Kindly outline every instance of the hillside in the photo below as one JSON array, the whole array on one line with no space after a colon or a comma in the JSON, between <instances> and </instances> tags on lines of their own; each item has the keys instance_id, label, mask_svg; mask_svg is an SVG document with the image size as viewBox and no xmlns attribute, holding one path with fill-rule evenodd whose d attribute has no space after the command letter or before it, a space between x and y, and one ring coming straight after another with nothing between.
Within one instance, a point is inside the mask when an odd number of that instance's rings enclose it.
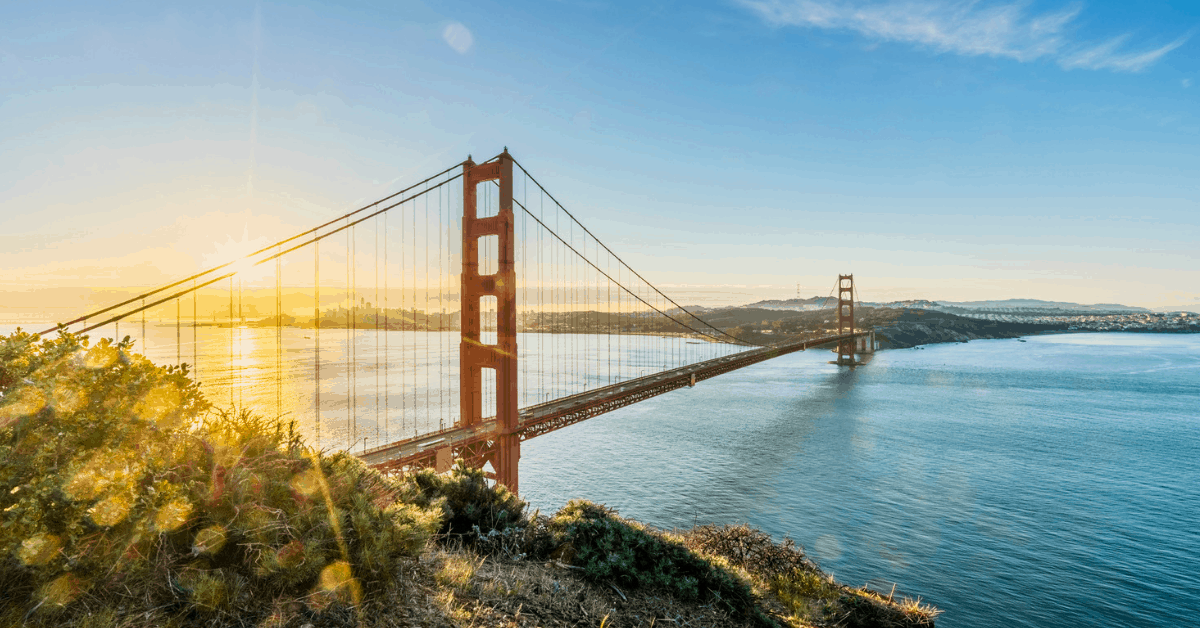
<instances>
[{"instance_id":1,"label":"hillside","mask_svg":"<svg viewBox=\"0 0 1200 628\"><path fill-rule=\"evenodd\" d=\"M958 342L986 338L1012 338L1026 335L1067 330L1070 323L1062 322L1042 323L1002 322L972 318L935 310L861 306L855 310L858 328L876 329L877 338L884 348L906 348L918 345L945 342ZM834 311L830 309L811 311L793 311L746 307L713 311L706 315L706 320L739 338L761 344L768 344L835 332L837 328Z\"/></svg>"},{"instance_id":2,"label":"hillside","mask_svg":"<svg viewBox=\"0 0 1200 628\"><path fill-rule=\"evenodd\" d=\"M990 338L1012 338L1041 333L1064 331L1068 329L1067 323L1019 323L990 321L964 317L949 313L926 310L899 310L894 317L877 317L875 328L877 338L884 348L906 348L926 344L946 342L965 342L970 340Z\"/></svg>"},{"instance_id":3,"label":"hillside","mask_svg":"<svg viewBox=\"0 0 1200 628\"><path fill-rule=\"evenodd\" d=\"M1044 309L1050 309L1080 312L1103 312L1116 311L1145 312L1150 310L1145 308L1118 304L1082 304L1070 302L1062 302L1033 299L1008 299L1004 300L995 300L962 302L940 301L939 305L967 309L1015 310Z\"/></svg>"},{"instance_id":4,"label":"hillside","mask_svg":"<svg viewBox=\"0 0 1200 628\"><path fill-rule=\"evenodd\" d=\"M745 308L752 308L778 310L794 310L801 311L817 309L830 306L837 303L837 298L813 296L809 298L798 298L782 300L765 300L743 306Z\"/></svg>"}]
</instances>

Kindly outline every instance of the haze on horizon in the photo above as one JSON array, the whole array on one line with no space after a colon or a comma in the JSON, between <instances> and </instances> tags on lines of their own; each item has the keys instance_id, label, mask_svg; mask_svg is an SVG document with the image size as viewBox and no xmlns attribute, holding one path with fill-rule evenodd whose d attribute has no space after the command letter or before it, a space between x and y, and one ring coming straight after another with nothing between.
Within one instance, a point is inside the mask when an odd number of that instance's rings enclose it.
<instances>
[{"instance_id":1,"label":"haze on horizon","mask_svg":"<svg viewBox=\"0 0 1200 628\"><path fill-rule=\"evenodd\" d=\"M215 3L37 3L0 7L0 305L69 307L82 288L111 291L163 284L299 231L413 183L470 155L482 160L506 147L598 236L679 303L717 306L828 293L838 273L854 273L863 299L968 301L1018 298L1190 309L1200 308L1200 212L1199 6L1142 3L772 0L725 0L682 5L583 0L548 3L356 3L352 6Z\"/></svg>"}]
</instances>

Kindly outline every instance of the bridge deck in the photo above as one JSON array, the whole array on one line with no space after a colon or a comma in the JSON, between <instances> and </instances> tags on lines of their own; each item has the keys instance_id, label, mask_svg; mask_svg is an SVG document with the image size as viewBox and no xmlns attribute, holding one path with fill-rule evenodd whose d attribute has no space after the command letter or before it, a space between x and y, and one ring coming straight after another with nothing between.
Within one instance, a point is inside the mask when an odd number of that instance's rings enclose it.
<instances>
[{"instance_id":1,"label":"bridge deck","mask_svg":"<svg viewBox=\"0 0 1200 628\"><path fill-rule=\"evenodd\" d=\"M520 411L518 432L522 441L553 431L616 409L732 371L787 354L864 335L866 331L850 334L826 336L752 350L654 374L528 407ZM410 467L433 466L437 450L449 447L456 454L496 438L496 420L491 418L474 425L453 427L371 449L358 455L368 464L384 470L394 470Z\"/></svg>"}]
</instances>

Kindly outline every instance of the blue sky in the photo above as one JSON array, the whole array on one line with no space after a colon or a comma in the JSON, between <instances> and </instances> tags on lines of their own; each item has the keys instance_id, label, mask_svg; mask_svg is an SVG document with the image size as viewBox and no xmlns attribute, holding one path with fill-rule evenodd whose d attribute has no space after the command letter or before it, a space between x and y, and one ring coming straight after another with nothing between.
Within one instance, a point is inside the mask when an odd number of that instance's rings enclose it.
<instances>
[{"instance_id":1,"label":"blue sky","mask_svg":"<svg viewBox=\"0 0 1200 628\"><path fill-rule=\"evenodd\" d=\"M724 0L715 2L175 3L7 3L0 7L0 264L0 291L42 286L152 284L177 277L221 256L221 243L244 234L267 238L290 233L473 155L490 156L505 146L638 271L688 302L731 303L828 291L837 273L854 272L866 300L1036 298L1155 306L1200 305L1200 3Z\"/></svg>"}]
</instances>

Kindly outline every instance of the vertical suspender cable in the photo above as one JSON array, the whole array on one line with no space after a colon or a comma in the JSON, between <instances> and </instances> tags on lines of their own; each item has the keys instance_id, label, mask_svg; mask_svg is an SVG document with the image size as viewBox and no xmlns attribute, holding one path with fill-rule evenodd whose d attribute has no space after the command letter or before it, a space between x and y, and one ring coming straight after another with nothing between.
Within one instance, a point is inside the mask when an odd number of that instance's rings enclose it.
<instances>
[{"instance_id":1,"label":"vertical suspender cable","mask_svg":"<svg viewBox=\"0 0 1200 628\"><path fill-rule=\"evenodd\" d=\"M450 186L446 185L446 191L447 199L444 205L442 198L442 190L438 191L438 215L439 219L438 232L439 291L438 295L439 313L438 331L439 357L438 363L439 371L439 407L438 412L439 430L444 429L446 404L446 380L444 374L444 365L449 356L444 346L446 332L449 328L446 314L444 281L447 268L444 243L448 235L445 225L444 211L450 204L449 200Z\"/></svg>"},{"instance_id":2,"label":"vertical suspender cable","mask_svg":"<svg viewBox=\"0 0 1200 628\"><path fill-rule=\"evenodd\" d=\"M577 300L577 257L564 250L564 257L567 261L566 285L567 289L565 296L564 303L568 304L568 316L567 320L568 330L568 389L565 394L576 394L577 390L578 373L577 322L576 310ZM575 243L573 225L569 223L569 230L568 238L572 247Z\"/></svg>"},{"instance_id":3,"label":"vertical suspender cable","mask_svg":"<svg viewBox=\"0 0 1200 628\"><path fill-rule=\"evenodd\" d=\"M558 397L558 384L561 374L560 362L561 352L559 347L562 335L562 329L559 311L560 307L559 288L559 264L557 242L547 238L548 268L548 305L550 312L551 334L547 357L548 367L551 374L551 393L547 397L551 399Z\"/></svg>"},{"instance_id":4,"label":"vertical suspender cable","mask_svg":"<svg viewBox=\"0 0 1200 628\"><path fill-rule=\"evenodd\" d=\"M229 331L229 375L230 407L232 411L234 405L234 375L233 371L234 367L233 353L234 349L233 332L233 277L229 277L229 311L228 315Z\"/></svg>"},{"instance_id":5,"label":"vertical suspender cable","mask_svg":"<svg viewBox=\"0 0 1200 628\"><path fill-rule=\"evenodd\" d=\"M388 307L389 303L388 290L388 279L389 271L387 259L388 239L387 218L389 213L385 212L382 217L383 221L383 245L384 255L383 259L384 273L383 281L384 285L383 300L384 322L384 413L383 417L384 425L384 443L390 443L389 419L390 415L390 408L389 387L391 366L389 358L390 325Z\"/></svg>"},{"instance_id":6,"label":"vertical suspender cable","mask_svg":"<svg viewBox=\"0 0 1200 628\"><path fill-rule=\"evenodd\" d=\"M237 371L238 397L238 403L239 409L244 407L243 390L244 386L243 381L243 332L244 322L243 299L243 280L239 273L238 280L238 330L237 334L238 340L237 346L238 350L238 367Z\"/></svg>"},{"instance_id":7,"label":"vertical suspender cable","mask_svg":"<svg viewBox=\"0 0 1200 628\"><path fill-rule=\"evenodd\" d=\"M379 293L379 226L380 220L378 215L375 220L375 227L373 240L374 244L374 263L375 279L374 283L375 293L371 311L373 315L375 347L374 357L375 365L375 409L376 413L375 428L375 444L379 445L381 412L380 401L380 345L379 322L379 310L380 306Z\"/></svg>"},{"instance_id":8,"label":"vertical suspender cable","mask_svg":"<svg viewBox=\"0 0 1200 628\"><path fill-rule=\"evenodd\" d=\"M412 252L412 267L413 274L412 291L412 297L413 345L413 359L412 363L413 382L411 390L413 405L413 436L418 434L418 422L417 393L417 379L418 375L416 361L417 356L416 335L417 326L416 307L416 283L417 279L416 268L416 245L417 241L416 232L416 202L415 199L412 203L412 213L411 232L413 240L411 248Z\"/></svg>"},{"instance_id":9,"label":"vertical suspender cable","mask_svg":"<svg viewBox=\"0 0 1200 628\"><path fill-rule=\"evenodd\" d=\"M576 383L575 390L571 391L571 395L580 392L580 386L582 375L580 349L579 297L580 281L580 261L578 256L571 256L572 310L572 331L573 359L572 372ZM571 242L574 246L574 224L571 223Z\"/></svg>"},{"instance_id":10,"label":"vertical suspender cable","mask_svg":"<svg viewBox=\"0 0 1200 628\"><path fill-rule=\"evenodd\" d=\"M404 237L404 208L408 203L400 206L400 341L400 430L402 438L404 431L404 419L408 414L408 407L406 402L408 398L408 378L403 376L412 364L408 359L408 325L404 320L404 285L408 277L404 260L404 253L408 248L408 242Z\"/></svg>"},{"instance_id":11,"label":"vertical suspender cable","mask_svg":"<svg viewBox=\"0 0 1200 628\"><path fill-rule=\"evenodd\" d=\"M562 390L564 358L565 335L568 331L564 323L566 311L563 295L564 291L565 271L559 267L563 260L562 253L556 243L554 249L557 254L554 261L556 291L554 302L559 315L556 327L555 371L556 375L555 397L562 395ZM556 232L560 230L559 217L556 211Z\"/></svg>"},{"instance_id":12,"label":"vertical suspender cable","mask_svg":"<svg viewBox=\"0 0 1200 628\"><path fill-rule=\"evenodd\" d=\"M354 290L354 271L355 257L354 226L346 230L347 236L347 298L348 302L346 313L348 319L346 328L347 346L346 354L348 363L347 373L349 377L347 383L347 412L349 435L349 449L352 450L357 443L356 421L357 417L355 404L357 396L356 383L356 338L354 338L357 299Z\"/></svg>"},{"instance_id":13,"label":"vertical suspender cable","mask_svg":"<svg viewBox=\"0 0 1200 628\"><path fill-rule=\"evenodd\" d=\"M195 286L195 281L193 278L192 283L192 295L193 299L192 318L192 328L193 336L192 340L193 350L193 358L192 371L194 380L199 381L198 355L197 342L197 301L198 295Z\"/></svg>"},{"instance_id":14,"label":"vertical suspender cable","mask_svg":"<svg viewBox=\"0 0 1200 628\"><path fill-rule=\"evenodd\" d=\"M523 296L522 301L525 307L525 317L523 325L528 340L529 303L528 292L528 237L527 233L528 225L528 216L522 212L521 217L522 222L521 255L522 262L521 281L523 288ZM527 358L521 360L524 371L520 380L522 388L526 391L530 390L528 371L529 364ZM526 207L527 203L528 182L527 178L523 178L522 196ZM527 398L524 405L530 405Z\"/></svg>"},{"instance_id":15,"label":"vertical suspender cable","mask_svg":"<svg viewBox=\"0 0 1200 628\"><path fill-rule=\"evenodd\" d=\"M537 288L538 300L538 354L539 360L538 379L539 383L537 389L540 398L547 385L545 366L546 344L546 322L544 266L542 226L540 224L536 229L538 239L537 252L538 284ZM539 211L544 215L544 200L540 204L543 208Z\"/></svg>"},{"instance_id":16,"label":"vertical suspender cable","mask_svg":"<svg viewBox=\"0 0 1200 628\"><path fill-rule=\"evenodd\" d=\"M404 414L407 409L404 405L404 371L408 366L408 361L406 357L406 343L404 343L404 247L408 244L404 242L404 205L400 205L400 269L400 307L396 307L397 315L397 322L400 327L400 360L397 360L397 365L400 370L400 410L400 434L397 438L404 438Z\"/></svg>"},{"instance_id":17,"label":"vertical suspender cable","mask_svg":"<svg viewBox=\"0 0 1200 628\"><path fill-rule=\"evenodd\" d=\"M431 380L433 365L430 361L430 196L426 189L425 198L425 237L421 244L425 252L425 333L420 335L425 343L425 420L421 423L430 424L430 389L433 384Z\"/></svg>"},{"instance_id":18,"label":"vertical suspender cable","mask_svg":"<svg viewBox=\"0 0 1200 628\"><path fill-rule=\"evenodd\" d=\"M579 290L580 298L581 318L579 322L579 346L580 355L579 359L581 384L581 391L591 388L590 378L591 372L591 354L589 350L588 297L588 270L582 262L587 260L586 259L577 261ZM586 256L586 234L581 234L581 254Z\"/></svg>"},{"instance_id":19,"label":"vertical suspender cable","mask_svg":"<svg viewBox=\"0 0 1200 628\"><path fill-rule=\"evenodd\" d=\"M284 413L282 406L282 329L281 264L282 260L281 253L282 249L280 244L277 248L277 256L275 260L276 289L275 294L276 350L276 413L281 419Z\"/></svg>"},{"instance_id":20,"label":"vertical suspender cable","mask_svg":"<svg viewBox=\"0 0 1200 628\"><path fill-rule=\"evenodd\" d=\"M321 438L320 384L320 308L319 301L320 297L319 282L319 241L315 241L314 246L314 314L313 318L314 336L314 424L316 438L316 447L320 450Z\"/></svg>"},{"instance_id":21,"label":"vertical suspender cable","mask_svg":"<svg viewBox=\"0 0 1200 628\"><path fill-rule=\"evenodd\" d=\"M402 211L407 208L402 208L401 221L403 246L401 255L402 259L401 269L402 283L401 297L402 305L401 310L406 319L403 325L404 332L403 337L403 350L404 354L402 375L403 389L402 406L405 419L412 419L415 426L415 415L411 415L407 404L412 391L408 383L407 373L413 368L412 360L410 356L412 323L410 314L407 307L409 287L408 283L408 272L410 267L403 252L410 250L408 239L410 232ZM415 202L410 201L409 205L415 206Z\"/></svg>"},{"instance_id":22,"label":"vertical suspender cable","mask_svg":"<svg viewBox=\"0 0 1200 628\"><path fill-rule=\"evenodd\" d=\"M623 369L624 365L625 344L624 298L623 291L618 290L618 350L617 354L618 358L618 381L624 381L625 377ZM617 269L618 282L624 283L621 279L622 267L618 264Z\"/></svg>"}]
</instances>

